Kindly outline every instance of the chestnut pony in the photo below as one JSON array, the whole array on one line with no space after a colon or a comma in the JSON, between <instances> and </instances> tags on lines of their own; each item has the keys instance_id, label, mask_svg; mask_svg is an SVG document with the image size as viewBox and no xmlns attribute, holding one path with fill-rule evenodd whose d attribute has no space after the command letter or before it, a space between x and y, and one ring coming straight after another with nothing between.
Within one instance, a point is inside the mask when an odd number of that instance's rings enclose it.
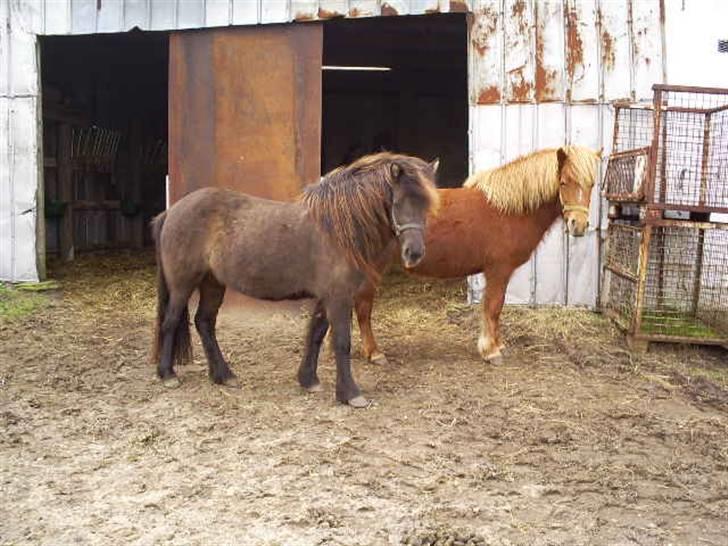
<instances>
[{"instance_id":1,"label":"chestnut pony","mask_svg":"<svg viewBox=\"0 0 728 546\"><path fill-rule=\"evenodd\" d=\"M509 280L514 270L526 262L551 225L562 215L570 235L582 236L587 229L591 191L594 183L601 153L584 147L566 146L556 149L544 149L519 158L499 168L476 173L466 180L462 188L438 190L441 208L436 216L429 219L426 236L427 254L419 264L413 267L403 264L407 272L418 276L442 278L462 277L482 272L486 278L485 296L483 300L481 331L477 346L484 360L499 362L504 345L499 333L499 320ZM363 356L376 363L386 363L386 356L378 349L371 327L371 316L376 284L367 281L357 293L355 304L362 340ZM393 255L385 253L378 264L382 272L393 260Z\"/></svg>"},{"instance_id":2,"label":"chestnut pony","mask_svg":"<svg viewBox=\"0 0 728 546\"><path fill-rule=\"evenodd\" d=\"M439 203L434 181L436 166L414 157L383 153L364 157L323 177L319 183L306 187L302 197L295 203L275 202L224 189L206 188L190 193L153 221L158 267L156 334L153 355L159 376L168 387L180 384L172 365L190 359L188 300L195 289L199 290L199 303L194 321L208 361L210 377L214 383L234 385L237 380L221 353L215 334L216 317L227 286L259 299L275 300L312 297L316 305L306 332L304 355L298 371L298 382L309 391L322 390L316 371L321 343L331 324L337 370L336 399L359 408L368 404L352 376L350 362L350 336L354 293L367 277L376 282L375 261L388 246L399 246L403 263L413 268L425 254L424 230L427 213Z\"/></svg>"}]
</instances>

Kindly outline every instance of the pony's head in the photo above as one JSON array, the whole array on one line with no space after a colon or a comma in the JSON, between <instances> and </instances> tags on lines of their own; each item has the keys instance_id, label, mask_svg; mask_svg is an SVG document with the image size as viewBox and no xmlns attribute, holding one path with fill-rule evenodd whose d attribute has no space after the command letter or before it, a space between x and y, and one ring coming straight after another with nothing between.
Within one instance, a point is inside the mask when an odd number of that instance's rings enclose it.
<instances>
[{"instance_id":1,"label":"pony's head","mask_svg":"<svg viewBox=\"0 0 728 546\"><path fill-rule=\"evenodd\" d=\"M588 148L568 146L559 148L556 152L559 184L559 199L562 209L562 216L569 234L573 236L579 237L584 235L589 225L589 210L592 191L596 176L598 164L601 156L601 151L595 151Z\"/></svg>"},{"instance_id":2,"label":"pony's head","mask_svg":"<svg viewBox=\"0 0 728 546\"><path fill-rule=\"evenodd\" d=\"M439 198L435 188L436 171L439 165L438 159L428 163L418 158L401 156L402 160L395 160L390 164L392 194L391 217L391 227L399 242L402 261L405 268L412 268L419 264L425 255L425 231L427 214L438 206Z\"/></svg>"},{"instance_id":3,"label":"pony's head","mask_svg":"<svg viewBox=\"0 0 728 546\"><path fill-rule=\"evenodd\" d=\"M379 274L375 265L394 234L398 240L403 263L407 268L416 266L423 258L425 251L425 231L427 215L437 209L439 202L435 181L438 160L428 163L417 157L383 152L362 157L349 165L337 168L324 176L319 183L305 188L302 199L321 227L328 232L353 261L370 277L376 278Z\"/></svg>"}]
</instances>

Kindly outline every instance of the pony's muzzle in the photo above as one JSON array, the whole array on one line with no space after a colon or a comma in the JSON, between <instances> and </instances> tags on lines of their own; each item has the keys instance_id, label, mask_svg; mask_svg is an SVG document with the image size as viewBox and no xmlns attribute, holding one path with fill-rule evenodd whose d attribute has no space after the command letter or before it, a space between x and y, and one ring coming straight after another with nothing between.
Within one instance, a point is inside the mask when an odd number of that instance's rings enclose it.
<instances>
[{"instance_id":1,"label":"pony's muzzle","mask_svg":"<svg viewBox=\"0 0 728 546\"><path fill-rule=\"evenodd\" d=\"M576 237L580 237L584 236L586 232L589 225L588 220L580 221L576 218L570 215L566 222L567 230L570 235Z\"/></svg>"},{"instance_id":2,"label":"pony's muzzle","mask_svg":"<svg viewBox=\"0 0 728 546\"><path fill-rule=\"evenodd\" d=\"M405 244L402 248L402 257L403 265L407 268L412 268L417 266L422 260L424 256L424 245L422 245L418 248L414 245Z\"/></svg>"}]
</instances>

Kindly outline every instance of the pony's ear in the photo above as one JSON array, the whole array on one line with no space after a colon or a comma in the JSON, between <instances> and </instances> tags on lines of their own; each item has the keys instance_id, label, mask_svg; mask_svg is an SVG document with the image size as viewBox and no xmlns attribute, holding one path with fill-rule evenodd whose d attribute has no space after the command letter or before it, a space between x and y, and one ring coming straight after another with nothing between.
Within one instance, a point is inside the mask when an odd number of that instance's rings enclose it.
<instances>
[{"instance_id":1,"label":"pony's ear","mask_svg":"<svg viewBox=\"0 0 728 546\"><path fill-rule=\"evenodd\" d=\"M390 170L393 182L398 180L401 173L401 167L396 163L392 163L390 166Z\"/></svg>"},{"instance_id":2,"label":"pony's ear","mask_svg":"<svg viewBox=\"0 0 728 546\"><path fill-rule=\"evenodd\" d=\"M437 173L438 168L439 166L439 162L440 162L439 158L435 158L432 162L429 163L429 165L433 173Z\"/></svg>"},{"instance_id":3,"label":"pony's ear","mask_svg":"<svg viewBox=\"0 0 728 546\"><path fill-rule=\"evenodd\" d=\"M564 149L560 147L557 151L558 171L559 175L560 174L567 159L567 155Z\"/></svg>"}]
</instances>

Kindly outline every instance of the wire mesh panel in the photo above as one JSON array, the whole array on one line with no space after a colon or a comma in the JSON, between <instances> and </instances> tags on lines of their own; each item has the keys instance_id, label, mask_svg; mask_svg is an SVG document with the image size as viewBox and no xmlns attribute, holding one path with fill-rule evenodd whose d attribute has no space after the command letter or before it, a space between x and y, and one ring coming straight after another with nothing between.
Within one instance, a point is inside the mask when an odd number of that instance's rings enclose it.
<instances>
[{"instance_id":1,"label":"wire mesh panel","mask_svg":"<svg viewBox=\"0 0 728 546\"><path fill-rule=\"evenodd\" d=\"M642 201L644 197L644 187L648 173L649 147L617 153L610 156L603 185L606 198L611 201Z\"/></svg>"},{"instance_id":2,"label":"wire mesh panel","mask_svg":"<svg viewBox=\"0 0 728 546\"><path fill-rule=\"evenodd\" d=\"M674 225L654 226L650 242L646 271L644 297L641 303L642 313L638 331L647 337L655 336L678 339L692 338L698 341L713 341L728 340L728 332L725 315L728 311L728 230L715 228L710 224L697 224L690 222L682 222Z\"/></svg>"},{"instance_id":3,"label":"wire mesh panel","mask_svg":"<svg viewBox=\"0 0 728 546\"><path fill-rule=\"evenodd\" d=\"M604 306L607 311L627 333L649 340L680 341L728 344L728 224L663 221L664 225L642 226L611 224L608 229L605 268ZM640 249L643 244L646 230L651 230L646 263L640 264ZM641 299L637 299L639 282L645 283ZM640 322L633 322L637 316Z\"/></svg>"},{"instance_id":4,"label":"wire mesh panel","mask_svg":"<svg viewBox=\"0 0 728 546\"><path fill-rule=\"evenodd\" d=\"M615 105L614 140L612 153L617 153L647 147L651 145L653 140L654 114L652 108L646 107L635 107L628 105Z\"/></svg>"},{"instance_id":5,"label":"wire mesh panel","mask_svg":"<svg viewBox=\"0 0 728 546\"><path fill-rule=\"evenodd\" d=\"M637 280L639 272L639 255L642 232L642 228L624 224L611 223L608 228L605 258L605 266L611 270L619 273L623 276Z\"/></svg>"},{"instance_id":6,"label":"wire mesh panel","mask_svg":"<svg viewBox=\"0 0 728 546\"><path fill-rule=\"evenodd\" d=\"M631 331L633 318L636 307L636 294L637 282L631 279L625 277L611 270L607 270L605 277L605 288L604 307L607 312L617 323L624 330Z\"/></svg>"},{"instance_id":7,"label":"wire mesh panel","mask_svg":"<svg viewBox=\"0 0 728 546\"><path fill-rule=\"evenodd\" d=\"M660 121L657 138L658 146L655 156L656 165L654 193L651 197L654 203L677 208L688 207L702 210L713 209L728 209L728 100L728 94L664 89L659 91Z\"/></svg>"}]
</instances>

